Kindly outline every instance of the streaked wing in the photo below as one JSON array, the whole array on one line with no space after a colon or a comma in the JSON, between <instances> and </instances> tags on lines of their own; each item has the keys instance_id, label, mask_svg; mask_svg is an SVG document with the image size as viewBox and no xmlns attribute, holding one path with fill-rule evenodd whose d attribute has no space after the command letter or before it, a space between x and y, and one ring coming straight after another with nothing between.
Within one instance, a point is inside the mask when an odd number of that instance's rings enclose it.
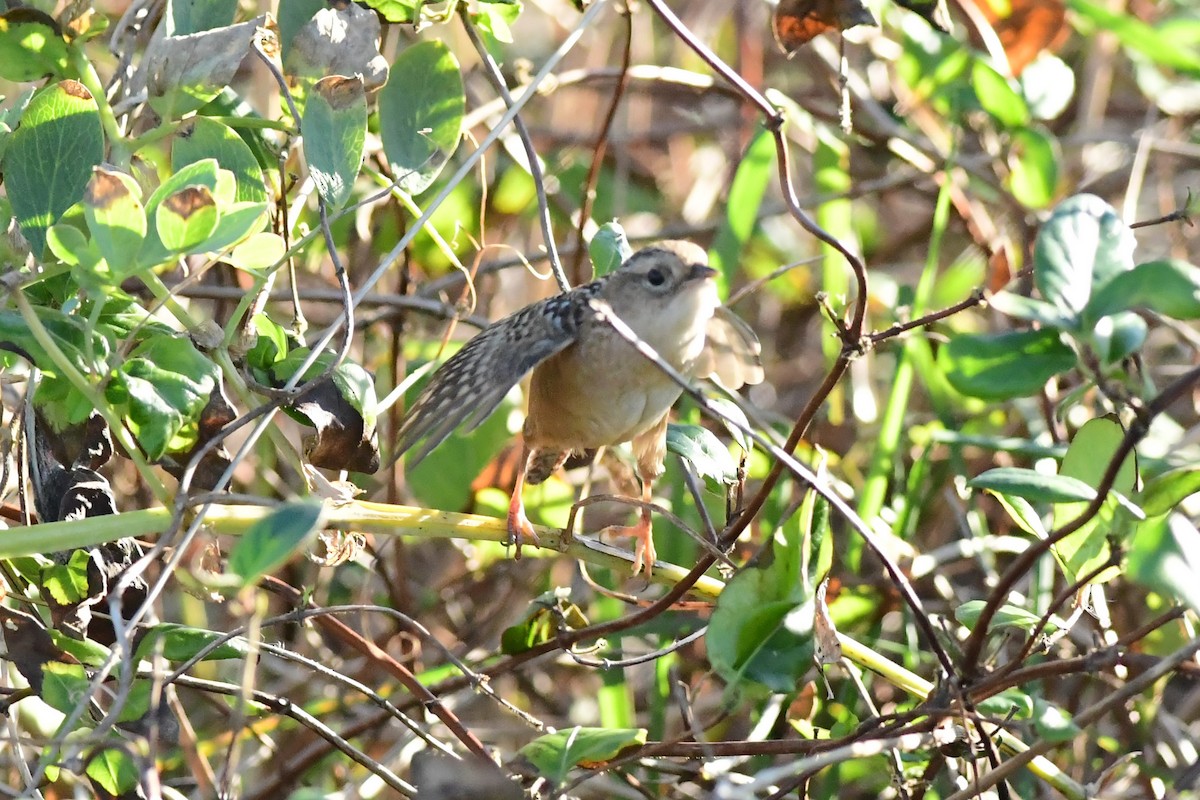
<instances>
[{"instance_id":1,"label":"streaked wing","mask_svg":"<svg viewBox=\"0 0 1200 800\"><path fill-rule=\"evenodd\" d=\"M719 306L707 325L705 347L691 371L696 377L705 378L711 377L729 390L738 390L742 385L759 383L765 378L760 358L761 345L756 335L749 325L725 306Z\"/></svg>"},{"instance_id":2,"label":"streaked wing","mask_svg":"<svg viewBox=\"0 0 1200 800\"><path fill-rule=\"evenodd\" d=\"M400 428L395 453L397 457L423 440L423 445L409 461L410 466L416 464L460 426L477 427L492 413L511 388L527 373L543 361L574 343L588 296L595 293L594 283L528 306L481 332L438 369L408 412Z\"/></svg>"}]
</instances>

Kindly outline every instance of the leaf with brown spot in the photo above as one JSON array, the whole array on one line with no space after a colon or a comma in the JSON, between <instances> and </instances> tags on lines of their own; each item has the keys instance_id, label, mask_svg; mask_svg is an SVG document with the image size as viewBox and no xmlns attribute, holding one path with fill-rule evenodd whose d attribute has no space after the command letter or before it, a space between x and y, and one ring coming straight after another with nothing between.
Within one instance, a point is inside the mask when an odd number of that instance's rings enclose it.
<instances>
[{"instance_id":1,"label":"leaf with brown spot","mask_svg":"<svg viewBox=\"0 0 1200 800\"><path fill-rule=\"evenodd\" d=\"M185 187L167 197L159 207L155 215L157 230L164 246L171 252L186 253L203 244L217 227L219 213L212 193L207 186L193 185Z\"/></svg>"},{"instance_id":2,"label":"leaf with brown spot","mask_svg":"<svg viewBox=\"0 0 1200 800\"><path fill-rule=\"evenodd\" d=\"M85 218L93 241L110 266L116 265L118 269L132 260L142 246L147 230L146 215L140 200L141 191L131 176L96 166L83 196Z\"/></svg>"},{"instance_id":3,"label":"leaf with brown spot","mask_svg":"<svg viewBox=\"0 0 1200 800\"><path fill-rule=\"evenodd\" d=\"M378 17L374 12L351 3L342 8L325 8L320 10L296 34L289 48L284 69L294 86L303 94L307 94L307 88L322 78L332 75L352 76L361 74L366 91L377 90L387 82L389 69L386 60L379 51L381 28Z\"/></svg>"},{"instance_id":4,"label":"leaf with brown spot","mask_svg":"<svg viewBox=\"0 0 1200 800\"><path fill-rule=\"evenodd\" d=\"M832 30L845 31L859 25L879 25L870 9L860 0L781 0L772 16L772 28L777 43L784 52L790 55L817 36Z\"/></svg>"}]
</instances>

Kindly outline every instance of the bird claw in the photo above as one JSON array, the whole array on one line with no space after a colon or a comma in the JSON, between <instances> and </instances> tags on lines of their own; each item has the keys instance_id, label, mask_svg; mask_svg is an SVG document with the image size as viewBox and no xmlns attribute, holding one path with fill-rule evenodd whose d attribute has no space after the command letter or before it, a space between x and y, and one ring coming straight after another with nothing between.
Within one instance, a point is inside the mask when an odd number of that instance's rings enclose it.
<instances>
[{"instance_id":1,"label":"bird claw","mask_svg":"<svg viewBox=\"0 0 1200 800\"><path fill-rule=\"evenodd\" d=\"M643 517L634 526L617 526L606 528L605 532L615 536L636 539L632 576L636 576L641 573L644 565L646 578L650 578L657 557L652 535L652 528L648 518Z\"/></svg>"},{"instance_id":2,"label":"bird claw","mask_svg":"<svg viewBox=\"0 0 1200 800\"><path fill-rule=\"evenodd\" d=\"M539 546L540 542L532 524L526 515L523 507L514 506L509 511L507 518L508 539L507 544L515 547L515 559L521 559L521 548L523 544Z\"/></svg>"}]
</instances>

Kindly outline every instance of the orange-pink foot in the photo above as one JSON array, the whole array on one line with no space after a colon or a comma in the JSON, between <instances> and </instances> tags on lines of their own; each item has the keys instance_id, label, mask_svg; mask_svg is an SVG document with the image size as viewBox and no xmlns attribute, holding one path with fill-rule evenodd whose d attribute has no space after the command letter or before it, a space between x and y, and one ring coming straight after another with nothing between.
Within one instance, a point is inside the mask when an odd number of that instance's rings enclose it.
<instances>
[{"instance_id":1,"label":"orange-pink foot","mask_svg":"<svg viewBox=\"0 0 1200 800\"><path fill-rule=\"evenodd\" d=\"M525 512L523 502L520 496L518 486L518 493L515 493L510 504L507 516L507 524L509 543L515 545L515 558L520 559L522 544L539 545L539 539Z\"/></svg>"},{"instance_id":2,"label":"orange-pink foot","mask_svg":"<svg viewBox=\"0 0 1200 800\"><path fill-rule=\"evenodd\" d=\"M632 575L637 576L642 570L644 565L646 576L650 577L657 558L652 535L652 528L649 516L640 516L638 523L632 526L607 528L606 532L619 537L630 537L635 539L634 563Z\"/></svg>"}]
</instances>

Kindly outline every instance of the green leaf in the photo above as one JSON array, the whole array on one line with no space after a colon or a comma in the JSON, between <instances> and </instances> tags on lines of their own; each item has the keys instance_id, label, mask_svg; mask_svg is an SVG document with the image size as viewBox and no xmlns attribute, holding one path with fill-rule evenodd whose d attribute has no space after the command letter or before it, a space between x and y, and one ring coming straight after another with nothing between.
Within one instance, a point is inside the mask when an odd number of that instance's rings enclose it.
<instances>
[{"instance_id":1,"label":"green leaf","mask_svg":"<svg viewBox=\"0 0 1200 800\"><path fill-rule=\"evenodd\" d=\"M288 337L284 328L264 314L260 312L251 318L252 329L258 337L246 357L247 364L253 369L267 371L286 356L290 347Z\"/></svg>"},{"instance_id":2,"label":"green leaf","mask_svg":"<svg viewBox=\"0 0 1200 800\"><path fill-rule=\"evenodd\" d=\"M40 257L46 245L45 231L69 208L82 198L94 167L102 161L104 154L104 141L99 112L95 100L83 85L73 80L66 80L47 88L35 96L22 116L20 126L11 134L3 164L5 186L15 216L35 255Z\"/></svg>"},{"instance_id":3,"label":"green leaf","mask_svg":"<svg viewBox=\"0 0 1200 800\"><path fill-rule=\"evenodd\" d=\"M1040 616L1024 609L1004 603L996 612L989 625L989 631L999 628L1010 627L1018 628L1027 632L1032 632L1040 620ZM983 600L973 600L961 604L955 611L955 618L961 623L969 628L973 628L977 623L981 613L986 604ZM1049 632L1057 630L1059 626L1052 617L1044 631Z\"/></svg>"},{"instance_id":4,"label":"green leaf","mask_svg":"<svg viewBox=\"0 0 1200 800\"><path fill-rule=\"evenodd\" d=\"M57 630L51 629L47 631L54 645L75 658L85 666L94 667L101 667L111 655L109 648L90 639L75 639Z\"/></svg>"},{"instance_id":5,"label":"green leaf","mask_svg":"<svg viewBox=\"0 0 1200 800\"><path fill-rule=\"evenodd\" d=\"M416 23L419 18L419 9L426 0L366 0L366 5L378 12L386 21L394 23Z\"/></svg>"},{"instance_id":6,"label":"green leaf","mask_svg":"<svg viewBox=\"0 0 1200 800\"><path fill-rule=\"evenodd\" d=\"M588 244L588 253L593 265L593 274L598 277L605 275L615 270L634 253L625 231L617 221L613 220L602 225Z\"/></svg>"},{"instance_id":7,"label":"green leaf","mask_svg":"<svg viewBox=\"0 0 1200 800\"><path fill-rule=\"evenodd\" d=\"M1066 742L1072 740L1080 731L1079 727L1073 723L1070 714L1053 704L1041 698L1034 698L1034 712L1033 723L1039 741L1056 742Z\"/></svg>"},{"instance_id":8,"label":"green leaf","mask_svg":"<svg viewBox=\"0 0 1200 800\"><path fill-rule=\"evenodd\" d=\"M1012 129L1027 125L1031 116L1024 100L1008 80L992 67L981 60L975 60L972 72L972 84L980 104L1002 127Z\"/></svg>"},{"instance_id":9,"label":"green leaf","mask_svg":"<svg viewBox=\"0 0 1200 800\"><path fill-rule=\"evenodd\" d=\"M989 469L968 482L969 487L1023 498L1032 502L1062 503L1067 502L1089 502L1096 497L1095 489L1084 481L1069 476L1044 474L1031 469L1010 467Z\"/></svg>"},{"instance_id":10,"label":"green leaf","mask_svg":"<svg viewBox=\"0 0 1200 800\"><path fill-rule=\"evenodd\" d=\"M122 275L142 247L147 231L147 219L141 203L141 190L131 176L96 166L83 196L85 217L93 242L109 265L110 271Z\"/></svg>"},{"instance_id":11,"label":"green leaf","mask_svg":"<svg viewBox=\"0 0 1200 800\"><path fill-rule=\"evenodd\" d=\"M666 438L668 451L679 455L691 463L698 475L706 479L710 479L718 484L731 485L737 481L737 463L730 453L728 448L711 431L698 425L669 423Z\"/></svg>"},{"instance_id":12,"label":"green leaf","mask_svg":"<svg viewBox=\"0 0 1200 800\"><path fill-rule=\"evenodd\" d=\"M157 232L164 247L171 253L189 253L195 250L212 235L217 226L219 214L215 201L210 190L203 186L189 186L169 196L159 205L155 216Z\"/></svg>"},{"instance_id":13,"label":"green leaf","mask_svg":"<svg viewBox=\"0 0 1200 800\"><path fill-rule=\"evenodd\" d=\"M127 408L127 418L148 458L155 462L168 452L187 452L197 442L199 418L219 378L218 368L194 347L189 339L183 337L157 336L140 343L117 371L108 393L110 402Z\"/></svg>"},{"instance_id":14,"label":"green leaf","mask_svg":"<svg viewBox=\"0 0 1200 800\"><path fill-rule=\"evenodd\" d=\"M224 260L235 268L255 272L262 272L281 263L286 252L286 244L279 235L271 232L264 231L252 235L235 247Z\"/></svg>"},{"instance_id":15,"label":"green leaf","mask_svg":"<svg viewBox=\"0 0 1200 800\"><path fill-rule=\"evenodd\" d=\"M83 666L54 661L49 661L42 664L43 680L41 699L55 709L64 714L70 714L80 703L85 701L88 696L90 681Z\"/></svg>"},{"instance_id":16,"label":"green leaf","mask_svg":"<svg viewBox=\"0 0 1200 800\"><path fill-rule=\"evenodd\" d=\"M267 203L248 202L228 204L221 203L218 196L218 205L220 216L216 227L211 236L197 248L197 252L222 252L249 239L261 225L268 207Z\"/></svg>"},{"instance_id":17,"label":"green leaf","mask_svg":"<svg viewBox=\"0 0 1200 800\"><path fill-rule=\"evenodd\" d=\"M1145 262L1115 276L1098 288L1085 309L1087 318L1093 321L1122 310L1147 309L1178 320L1200 320L1200 268L1184 261L1171 259Z\"/></svg>"},{"instance_id":18,"label":"green leaf","mask_svg":"<svg viewBox=\"0 0 1200 800\"><path fill-rule=\"evenodd\" d=\"M797 527L783 526L772 540L759 563L736 574L719 596L706 637L709 658L714 669L731 688L751 680L774 692L790 692L813 665L814 647L813 631L815 587L806 586L802 576L804 567L803 538Z\"/></svg>"},{"instance_id":19,"label":"green leaf","mask_svg":"<svg viewBox=\"0 0 1200 800\"><path fill-rule=\"evenodd\" d=\"M440 41L432 40L415 44L405 49L393 64L390 77L379 98L380 137L400 189L413 196L427 190L458 146L465 104L465 96L459 64L448 46Z\"/></svg>"},{"instance_id":20,"label":"green leaf","mask_svg":"<svg viewBox=\"0 0 1200 800\"><path fill-rule=\"evenodd\" d=\"M1093 488L1098 486L1125 435L1123 427L1112 419L1098 418L1087 422L1076 432L1062 461L1059 476L1078 480ZM1071 580L1099 566L1108 556L1107 537L1118 529L1117 525L1128 518L1115 516L1117 499L1111 496L1099 513L1081 527L1055 544L1054 552ZM1125 496L1132 492L1137 478L1136 460L1131 453L1122 464L1112 488ZM1077 502L1059 502L1054 509L1052 526L1058 528L1077 518L1087 505L1085 499Z\"/></svg>"},{"instance_id":21,"label":"green leaf","mask_svg":"<svg viewBox=\"0 0 1200 800\"><path fill-rule=\"evenodd\" d=\"M0 78L14 82L38 81L45 77L64 77L67 73L69 62L69 47L56 21L44 12L30 7L15 7L0 15Z\"/></svg>"},{"instance_id":22,"label":"green leaf","mask_svg":"<svg viewBox=\"0 0 1200 800\"><path fill-rule=\"evenodd\" d=\"M1000 312L1014 318L1037 322L1045 326L1067 330L1074 326L1074 319L1063 314L1053 305L1045 301L1028 297L1009 291L1000 291L988 298L988 305Z\"/></svg>"},{"instance_id":23,"label":"green leaf","mask_svg":"<svg viewBox=\"0 0 1200 800\"><path fill-rule=\"evenodd\" d=\"M1096 323L1090 336L1093 349L1106 365L1117 363L1140 349L1148 334L1148 325L1140 316L1133 312L1119 312L1099 319Z\"/></svg>"},{"instance_id":24,"label":"green leaf","mask_svg":"<svg viewBox=\"0 0 1200 800\"><path fill-rule=\"evenodd\" d=\"M584 728L579 726L539 737L517 751L536 767L538 771L554 785L563 783L574 766L579 765L591 766L611 760L628 748L646 744L647 733L646 729L594 728Z\"/></svg>"},{"instance_id":25,"label":"green leaf","mask_svg":"<svg viewBox=\"0 0 1200 800\"><path fill-rule=\"evenodd\" d=\"M1061 341L1056 330L1039 330L980 335L957 334L939 352L938 361L950 384L963 395L990 400L1001 400L1037 394L1050 378L1075 366L1075 353Z\"/></svg>"},{"instance_id":26,"label":"green leaf","mask_svg":"<svg viewBox=\"0 0 1200 800\"><path fill-rule=\"evenodd\" d=\"M102 746L87 762L85 770L87 775L108 794L113 797L126 797L135 790L139 781L138 767L130 755L124 748L115 746Z\"/></svg>"},{"instance_id":27,"label":"green leaf","mask_svg":"<svg viewBox=\"0 0 1200 800\"><path fill-rule=\"evenodd\" d=\"M84 549L75 550L66 564L53 563L43 568L42 575L42 586L54 602L61 606L73 606L87 599L89 595L88 567L91 562L90 552Z\"/></svg>"},{"instance_id":28,"label":"green leaf","mask_svg":"<svg viewBox=\"0 0 1200 800\"><path fill-rule=\"evenodd\" d=\"M723 289L729 285L739 271L741 253L754 231L765 192L774 172L775 152L774 138L766 129L760 129L748 145L730 186L725 215L709 253L710 264L722 273Z\"/></svg>"},{"instance_id":29,"label":"green leaf","mask_svg":"<svg viewBox=\"0 0 1200 800\"><path fill-rule=\"evenodd\" d=\"M1093 291L1118 275L1133 268L1133 252L1135 241L1132 232L1110 205L1095 195L1083 194L1069 198L1058 205L1037 235L1034 253L1034 269L1035 283L1043 298L1057 307L1067 317L1077 319L1087 306Z\"/></svg>"},{"instance_id":30,"label":"green leaf","mask_svg":"<svg viewBox=\"0 0 1200 800\"><path fill-rule=\"evenodd\" d=\"M1163 474L1149 480L1141 494L1139 503L1148 517L1160 516L1172 510L1187 497L1200 492L1200 467L1183 467Z\"/></svg>"},{"instance_id":31,"label":"green leaf","mask_svg":"<svg viewBox=\"0 0 1200 800\"><path fill-rule=\"evenodd\" d=\"M1115 10L1093 0L1068 0L1068 6L1076 14L1084 33L1092 36L1097 28L1115 34L1123 46L1138 51L1158 65L1184 73L1194 79L1200 78L1200 58L1195 48L1174 41L1154 26L1150 25L1131 14Z\"/></svg>"},{"instance_id":32,"label":"green leaf","mask_svg":"<svg viewBox=\"0 0 1200 800\"><path fill-rule=\"evenodd\" d=\"M1194 524L1181 514L1174 513L1140 524L1127 544L1127 556L1124 567L1124 575L1144 586L1187 604L1193 611L1200 613L1200 551L1200 533Z\"/></svg>"},{"instance_id":33,"label":"green leaf","mask_svg":"<svg viewBox=\"0 0 1200 800\"><path fill-rule=\"evenodd\" d=\"M237 9L237 0L169 0L167 18L168 22L166 32L167 36L179 36L201 32L230 25L234 20Z\"/></svg>"},{"instance_id":34,"label":"green leaf","mask_svg":"<svg viewBox=\"0 0 1200 800\"><path fill-rule=\"evenodd\" d=\"M510 2L488 2L484 1L478 5L478 12L471 15L474 23L484 35L485 42L490 50L495 50L497 43L512 44L514 40L510 26L517 20L524 6L517 0Z\"/></svg>"},{"instance_id":35,"label":"green leaf","mask_svg":"<svg viewBox=\"0 0 1200 800\"><path fill-rule=\"evenodd\" d=\"M1059 159L1055 139L1048 134L1034 128L1022 128L1012 132L1008 156L1009 173L1006 180L1006 186L1016 199L1027 208L1038 209L1046 207L1054 199L1058 182L1058 169Z\"/></svg>"},{"instance_id":36,"label":"green leaf","mask_svg":"<svg viewBox=\"0 0 1200 800\"><path fill-rule=\"evenodd\" d=\"M169 661L180 662L188 661L213 642L222 637L221 633L172 623L162 623L150 627L139 641L134 656L134 660L149 658L161 644L163 657ZM203 660L215 660L239 658L247 653L245 640L239 637L221 644L206 654Z\"/></svg>"},{"instance_id":37,"label":"green leaf","mask_svg":"<svg viewBox=\"0 0 1200 800\"><path fill-rule=\"evenodd\" d=\"M221 169L227 170L233 174L236 184L235 202L268 203L269 197L265 186L263 172L249 145L229 126L207 117L197 116L180 125L171 149L172 169L177 172L189 165L210 158L215 159Z\"/></svg>"},{"instance_id":38,"label":"green leaf","mask_svg":"<svg viewBox=\"0 0 1200 800\"><path fill-rule=\"evenodd\" d=\"M1022 530L1041 539L1047 538L1048 534L1040 516L1029 501L1022 497L1001 493L994 493L995 497L1011 518Z\"/></svg>"},{"instance_id":39,"label":"green leaf","mask_svg":"<svg viewBox=\"0 0 1200 800\"><path fill-rule=\"evenodd\" d=\"M282 504L268 516L254 523L234 547L229 558L229 568L231 572L241 577L243 586L252 585L261 577L287 562L322 525L323 507L319 502L304 500Z\"/></svg>"},{"instance_id":40,"label":"green leaf","mask_svg":"<svg viewBox=\"0 0 1200 800\"><path fill-rule=\"evenodd\" d=\"M340 209L349 198L362 164L367 124L367 108L362 77L327 76L316 83L308 97L303 116L302 129L305 160L318 190L331 211Z\"/></svg>"},{"instance_id":41,"label":"green leaf","mask_svg":"<svg viewBox=\"0 0 1200 800\"><path fill-rule=\"evenodd\" d=\"M90 330L82 320L58 310L39 306L33 308L37 317L51 339L78 371L87 374L93 370L92 362L86 354L91 350L99 360L107 359L110 351L108 340ZM44 374L54 377L60 376L60 371L35 337L23 317L16 311L0 310L0 343L11 343L28 353L38 367Z\"/></svg>"}]
</instances>

